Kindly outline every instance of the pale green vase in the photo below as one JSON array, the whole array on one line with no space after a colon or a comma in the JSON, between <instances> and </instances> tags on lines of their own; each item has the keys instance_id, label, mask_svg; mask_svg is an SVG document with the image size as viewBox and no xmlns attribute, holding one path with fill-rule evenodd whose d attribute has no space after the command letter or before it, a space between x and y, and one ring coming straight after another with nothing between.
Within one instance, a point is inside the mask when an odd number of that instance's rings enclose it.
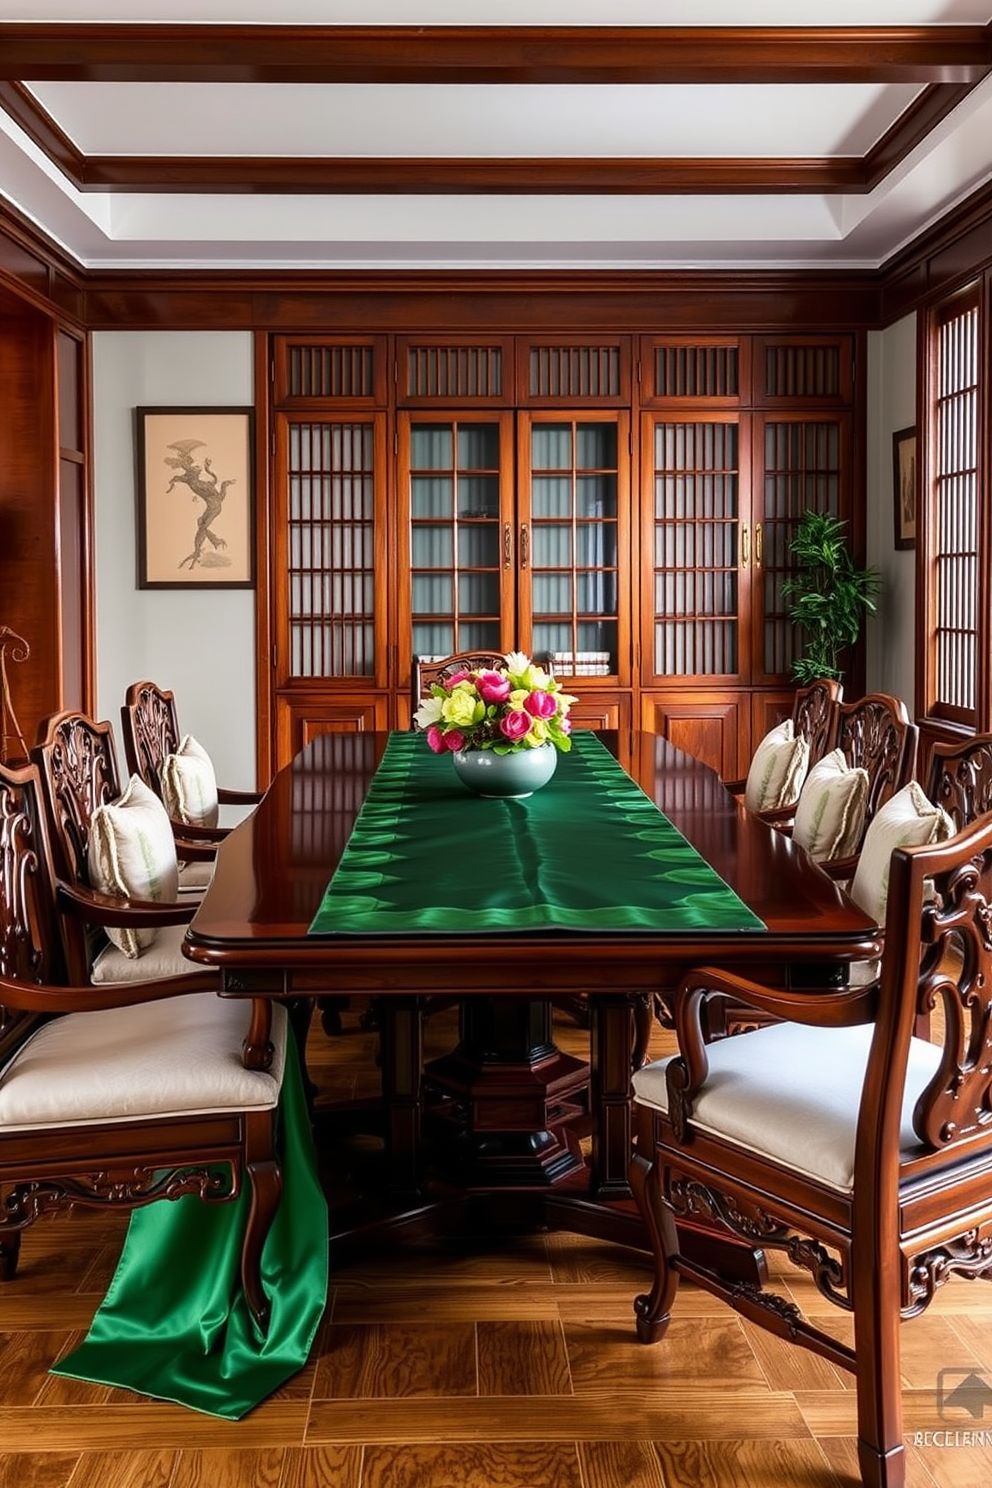
<instances>
[{"instance_id":1,"label":"pale green vase","mask_svg":"<svg viewBox=\"0 0 992 1488\"><path fill-rule=\"evenodd\" d=\"M510 799L526 798L545 785L555 773L558 751L552 743L547 743L540 746L500 755L491 750L477 750L459 751L452 754L453 767L460 780L473 792L483 797Z\"/></svg>"}]
</instances>

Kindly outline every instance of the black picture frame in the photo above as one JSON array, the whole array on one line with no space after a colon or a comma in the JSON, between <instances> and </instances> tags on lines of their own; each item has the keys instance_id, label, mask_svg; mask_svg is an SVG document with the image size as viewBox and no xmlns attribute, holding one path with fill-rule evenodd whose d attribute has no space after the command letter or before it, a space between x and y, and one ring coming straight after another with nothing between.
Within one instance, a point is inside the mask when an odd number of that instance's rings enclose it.
<instances>
[{"instance_id":1,"label":"black picture frame","mask_svg":"<svg viewBox=\"0 0 992 1488\"><path fill-rule=\"evenodd\" d=\"M915 548L918 499L917 455L917 432L915 426L897 431L893 435L893 487L894 545L897 550L908 550Z\"/></svg>"},{"instance_id":2,"label":"black picture frame","mask_svg":"<svg viewBox=\"0 0 992 1488\"><path fill-rule=\"evenodd\" d=\"M252 588L255 582L254 493L254 409L249 407L140 407L135 409L137 580L138 589Z\"/></svg>"}]
</instances>

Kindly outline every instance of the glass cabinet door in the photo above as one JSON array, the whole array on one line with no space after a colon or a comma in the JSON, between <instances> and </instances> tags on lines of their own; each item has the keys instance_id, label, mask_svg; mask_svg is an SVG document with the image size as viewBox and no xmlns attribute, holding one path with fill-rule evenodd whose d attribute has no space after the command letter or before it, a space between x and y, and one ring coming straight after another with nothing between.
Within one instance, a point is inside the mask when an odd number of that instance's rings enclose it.
<instances>
[{"instance_id":1,"label":"glass cabinet door","mask_svg":"<svg viewBox=\"0 0 992 1488\"><path fill-rule=\"evenodd\" d=\"M535 414L522 419L520 468L522 472L517 558L520 583L521 644L537 658L549 662L557 676L616 677L626 669L629 652L629 609L625 598L630 574L629 552L628 511L629 464L627 415L590 415L573 418Z\"/></svg>"},{"instance_id":2,"label":"glass cabinet door","mask_svg":"<svg viewBox=\"0 0 992 1488\"><path fill-rule=\"evenodd\" d=\"M408 625L401 614L401 635L405 629L411 656L434 660L467 650L506 651L516 644L513 622L512 475L512 440L509 416L487 417L405 417L400 441L401 489L406 492L408 544Z\"/></svg>"},{"instance_id":3,"label":"glass cabinet door","mask_svg":"<svg viewBox=\"0 0 992 1488\"><path fill-rule=\"evenodd\" d=\"M741 497L742 441L746 434L736 417L714 417L696 420L646 419L645 455L654 501L645 507L644 545L650 590L645 607L644 667L656 683L671 678L736 678L747 664L742 654L742 605L747 603L739 577L750 561L750 533L742 524Z\"/></svg>"},{"instance_id":4,"label":"glass cabinet door","mask_svg":"<svg viewBox=\"0 0 992 1488\"><path fill-rule=\"evenodd\" d=\"M281 596L276 620L281 683L323 679L364 679L375 686L385 686L385 529L382 494L384 478L384 424L374 417L342 420L277 419L277 462L286 475L286 510L276 530L276 592Z\"/></svg>"},{"instance_id":5,"label":"glass cabinet door","mask_svg":"<svg viewBox=\"0 0 992 1488\"><path fill-rule=\"evenodd\" d=\"M782 591L784 581L794 569L790 548L797 521L807 508L847 519L850 513L845 489L849 479L850 421L845 414L829 417L765 417L755 433L756 457L761 463L755 477L755 489L762 492L760 516L756 513L754 549L756 591L760 599L760 633L755 639L756 675L762 679L788 678L803 639L788 617L788 607Z\"/></svg>"}]
</instances>

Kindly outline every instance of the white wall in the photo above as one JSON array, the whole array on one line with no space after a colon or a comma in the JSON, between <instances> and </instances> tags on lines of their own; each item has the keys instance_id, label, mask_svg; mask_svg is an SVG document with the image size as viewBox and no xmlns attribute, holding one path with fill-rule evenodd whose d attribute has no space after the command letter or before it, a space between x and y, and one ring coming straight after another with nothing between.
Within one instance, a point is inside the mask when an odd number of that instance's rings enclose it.
<instances>
[{"instance_id":1,"label":"white wall","mask_svg":"<svg viewBox=\"0 0 992 1488\"><path fill-rule=\"evenodd\" d=\"M119 734L120 709L128 684L146 677L175 692L181 729L194 735L211 755L221 785L246 788L256 786L254 640L254 590L138 590L136 577L134 408L139 407L247 406L253 404L252 337L247 333L106 332L93 335L94 471L97 666L97 717L112 720Z\"/></svg>"},{"instance_id":2,"label":"white wall","mask_svg":"<svg viewBox=\"0 0 992 1488\"><path fill-rule=\"evenodd\" d=\"M877 616L871 619L866 630L868 690L885 692L904 699L911 715L915 717L914 670L915 552L894 549L892 434L916 424L916 313L881 332L868 335L867 562L878 566L883 580Z\"/></svg>"}]
</instances>

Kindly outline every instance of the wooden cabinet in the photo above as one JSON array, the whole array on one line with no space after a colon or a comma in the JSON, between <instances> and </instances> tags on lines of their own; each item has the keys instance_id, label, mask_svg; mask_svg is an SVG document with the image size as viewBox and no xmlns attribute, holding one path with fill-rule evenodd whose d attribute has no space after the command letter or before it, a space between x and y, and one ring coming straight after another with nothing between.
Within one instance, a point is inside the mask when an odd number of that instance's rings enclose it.
<instances>
[{"instance_id":1,"label":"wooden cabinet","mask_svg":"<svg viewBox=\"0 0 992 1488\"><path fill-rule=\"evenodd\" d=\"M578 700L573 713L579 726L652 728L733 778L744 772L764 721L788 712L796 644L782 593L794 523L808 506L853 518L853 337L649 336L544 339L504 334L486 337L278 337L273 414L271 619L276 763L281 764L315 731L409 726L411 662L464 650L523 650L547 662Z\"/></svg>"}]
</instances>

